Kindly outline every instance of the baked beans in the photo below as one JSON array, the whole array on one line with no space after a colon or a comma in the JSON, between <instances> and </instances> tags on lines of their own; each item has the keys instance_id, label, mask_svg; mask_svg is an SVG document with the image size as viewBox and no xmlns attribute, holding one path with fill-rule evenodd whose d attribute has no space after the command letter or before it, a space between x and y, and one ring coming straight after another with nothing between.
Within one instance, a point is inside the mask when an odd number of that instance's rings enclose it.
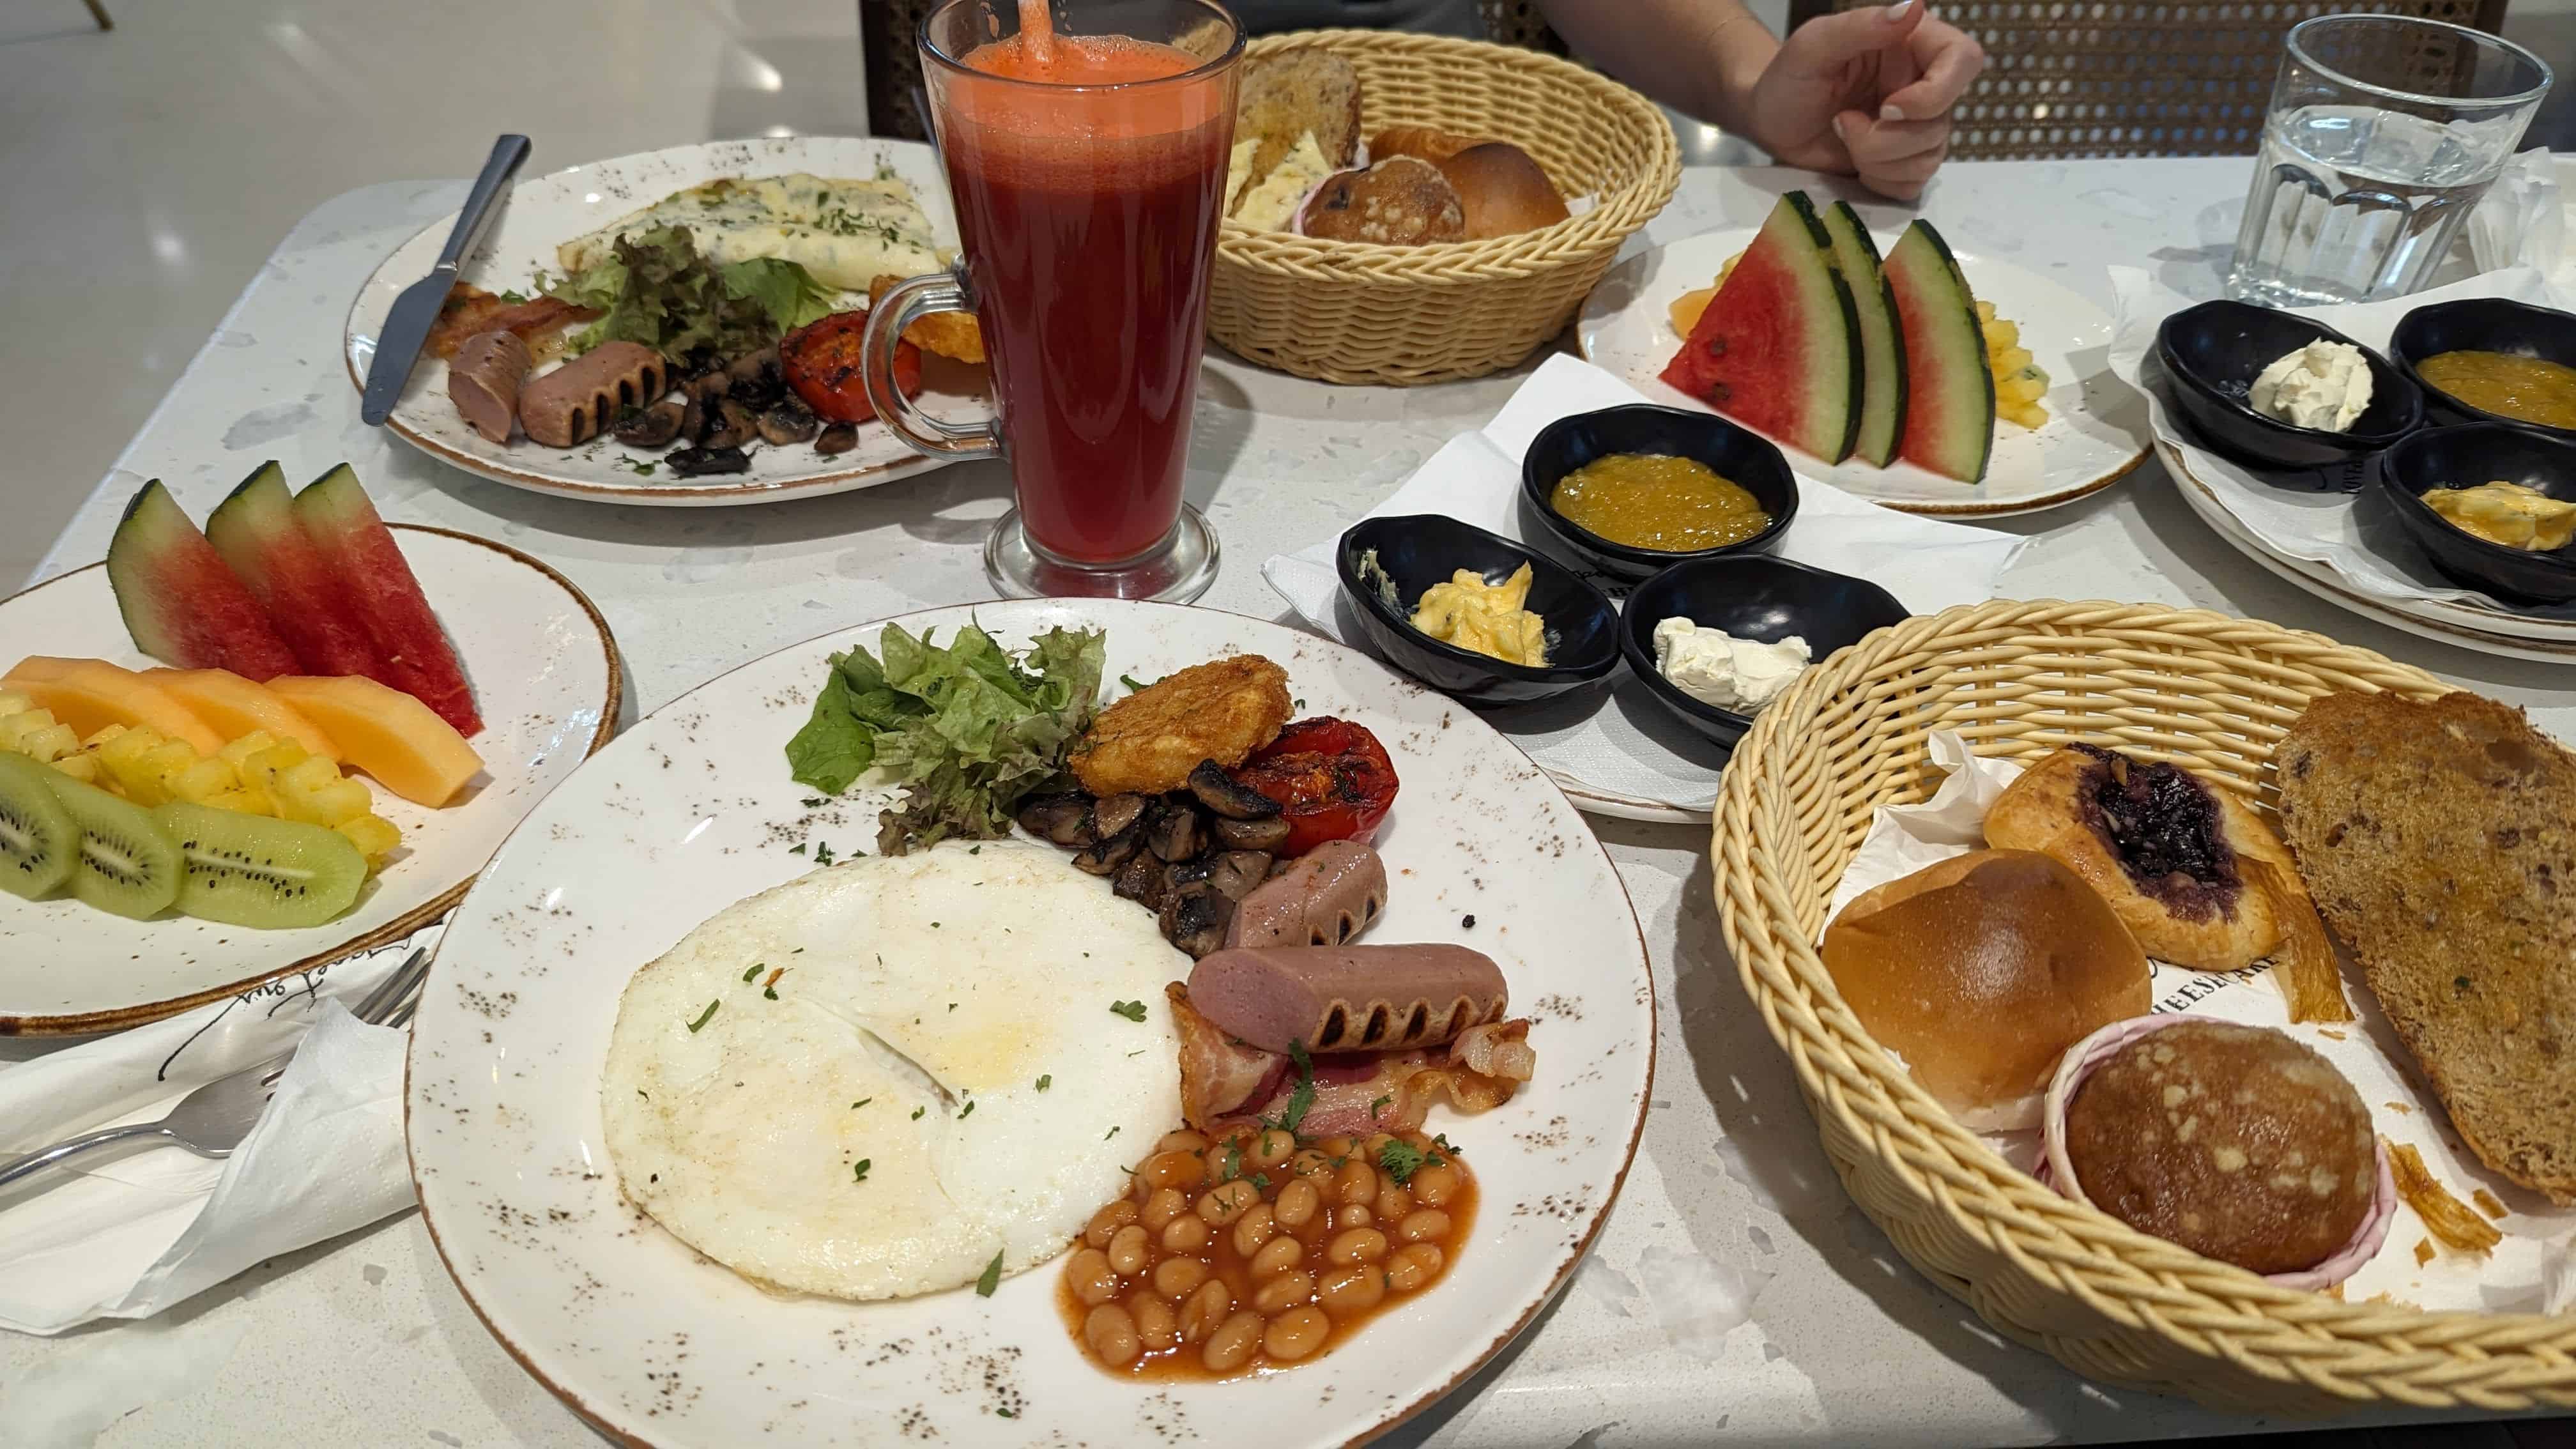
<instances>
[{"instance_id":1,"label":"baked beans","mask_svg":"<svg viewBox=\"0 0 2576 1449\"><path fill-rule=\"evenodd\" d=\"M1153 1377L1227 1377L1295 1364L1327 1352L1368 1318L1438 1281L1468 1233L1476 1205L1474 1179L1446 1147L1419 1133L1302 1139L1269 1127L1210 1138L1190 1131L1167 1134L1135 1170L1130 1193L1094 1214L1066 1265L1059 1297L1069 1328L1095 1361L1114 1371Z\"/></svg>"}]
</instances>

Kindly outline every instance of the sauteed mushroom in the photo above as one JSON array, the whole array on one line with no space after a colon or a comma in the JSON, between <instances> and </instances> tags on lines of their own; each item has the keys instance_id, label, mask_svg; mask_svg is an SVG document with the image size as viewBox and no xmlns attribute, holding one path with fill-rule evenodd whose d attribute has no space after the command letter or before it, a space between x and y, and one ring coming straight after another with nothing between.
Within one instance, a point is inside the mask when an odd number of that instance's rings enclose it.
<instances>
[{"instance_id":1,"label":"sauteed mushroom","mask_svg":"<svg viewBox=\"0 0 2576 1449\"><path fill-rule=\"evenodd\" d=\"M1235 781L1213 759L1200 762L1187 777L1188 788L1199 803L1219 818L1242 821L1263 820L1278 816L1282 809L1276 801Z\"/></svg>"},{"instance_id":2,"label":"sauteed mushroom","mask_svg":"<svg viewBox=\"0 0 2576 1449\"><path fill-rule=\"evenodd\" d=\"M739 447L717 447L709 446L681 449L669 454L666 460L675 474L683 477L742 473L749 469L748 455Z\"/></svg>"},{"instance_id":3,"label":"sauteed mushroom","mask_svg":"<svg viewBox=\"0 0 2576 1449\"><path fill-rule=\"evenodd\" d=\"M1105 836L1123 833L1139 819L1147 803L1144 796L1133 794L1118 794L1101 798L1091 803L1092 818L1099 833Z\"/></svg>"},{"instance_id":4,"label":"sauteed mushroom","mask_svg":"<svg viewBox=\"0 0 2576 1449\"><path fill-rule=\"evenodd\" d=\"M1032 833L1061 846L1083 847L1096 843L1099 837L1092 825L1092 808L1088 797L1076 792L1031 796L1023 801L1016 812L1016 821Z\"/></svg>"},{"instance_id":5,"label":"sauteed mushroom","mask_svg":"<svg viewBox=\"0 0 2576 1449\"><path fill-rule=\"evenodd\" d=\"M856 425L847 423L835 423L823 428L815 443L815 451L822 456L832 456L848 452L856 447L857 441Z\"/></svg>"},{"instance_id":6,"label":"sauteed mushroom","mask_svg":"<svg viewBox=\"0 0 2576 1449\"><path fill-rule=\"evenodd\" d=\"M1094 875L1109 876L1136 855L1143 846L1143 831L1132 826L1126 831L1103 838L1074 855L1072 862L1077 868Z\"/></svg>"},{"instance_id":7,"label":"sauteed mushroom","mask_svg":"<svg viewBox=\"0 0 2576 1449\"><path fill-rule=\"evenodd\" d=\"M612 434L616 441L634 447L651 448L667 446L678 437L686 411L685 404L675 399L662 401L642 411L630 413L615 423Z\"/></svg>"},{"instance_id":8,"label":"sauteed mushroom","mask_svg":"<svg viewBox=\"0 0 2576 1449\"><path fill-rule=\"evenodd\" d=\"M709 449L739 448L758 435L758 416L740 402L729 396L716 405L722 420L708 432L702 444Z\"/></svg>"},{"instance_id":9,"label":"sauteed mushroom","mask_svg":"<svg viewBox=\"0 0 2576 1449\"><path fill-rule=\"evenodd\" d=\"M1198 881L1172 891L1159 912L1159 924L1171 943L1196 960L1221 949L1235 905L1208 881Z\"/></svg>"},{"instance_id":10,"label":"sauteed mushroom","mask_svg":"<svg viewBox=\"0 0 2576 1449\"><path fill-rule=\"evenodd\" d=\"M1211 821L1214 835L1221 844L1237 850L1254 851L1274 851L1286 841L1292 830L1291 822L1281 815L1259 820L1232 819L1220 816Z\"/></svg>"},{"instance_id":11,"label":"sauteed mushroom","mask_svg":"<svg viewBox=\"0 0 2576 1449\"><path fill-rule=\"evenodd\" d=\"M758 431L763 440L774 445L783 446L814 438L820 430L820 421L801 401L787 395L764 411L758 419Z\"/></svg>"},{"instance_id":12,"label":"sauteed mushroom","mask_svg":"<svg viewBox=\"0 0 2576 1449\"><path fill-rule=\"evenodd\" d=\"M1184 861L1199 854L1206 842L1197 811L1182 798L1166 795L1155 802L1145 822L1147 843L1156 855L1168 862Z\"/></svg>"}]
</instances>

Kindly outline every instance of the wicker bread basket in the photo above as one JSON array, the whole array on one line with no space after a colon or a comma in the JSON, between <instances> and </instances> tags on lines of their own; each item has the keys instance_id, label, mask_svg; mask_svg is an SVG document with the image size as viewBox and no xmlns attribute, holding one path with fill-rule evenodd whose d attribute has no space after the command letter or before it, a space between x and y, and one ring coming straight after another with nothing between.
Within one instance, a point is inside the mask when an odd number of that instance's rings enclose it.
<instances>
[{"instance_id":1,"label":"wicker bread basket","mask_svg":"<svg viewBox=\"0 0 2576 1449\"><path fill-rule=\"evenodd\" d=\"M1461 39L1358 30L1321 30L1263 37L1247 46L1247 63L1293 48L1323 48L1348 58L1360 76L1363 136L1395 124L1430 125L1462 135L1509 141L1529 152L1565 196L1595 198L1592 210L1544 229L1480 241L1410 247L1318 240L1226 222L1219 240L1208 317L1210 337L1250 360L1323 382L1410 385L1482 376L1516 364L1563 329L1626 239L1663 207L1678 183L1677 145L1663 113L1637 93L1553 55Z\"/></svg>"},{"instance_id":2,"label":"wicker bread basket","mask_svg":"<svg viewBox=\"0 0 2576 1449\"><path fill-rule=\"evenodd\" d=\"M2426 698L2447 688L2426 673L2318 636L2212 613L2120 604L1998 601L1911 619L1824 660L1760 717L1733 755L1714 815L1714 880L1724 935L1751 999L1790 1058L1830 1159L1851 1195L1917 1267L2003 1333L2097 1379L2176 1392L2221 1408L2313 1414L2360 1406L2509 1410L2576 1405L2576 1317L2432 1312L2291 1290L2144 1234L2037 1184L1964 1130L1875 1043L1842 1002L1815 949L1833 888L1880 805L1921 801L1938 785L1925 744L1930 730L1956 728L1978 753L2031 760L2067 742L2090 741L2181 764L2253 800L2269 798L2269 754L2309 699L2328 692L2383 689Z\"/></svg>"}]
</instances>

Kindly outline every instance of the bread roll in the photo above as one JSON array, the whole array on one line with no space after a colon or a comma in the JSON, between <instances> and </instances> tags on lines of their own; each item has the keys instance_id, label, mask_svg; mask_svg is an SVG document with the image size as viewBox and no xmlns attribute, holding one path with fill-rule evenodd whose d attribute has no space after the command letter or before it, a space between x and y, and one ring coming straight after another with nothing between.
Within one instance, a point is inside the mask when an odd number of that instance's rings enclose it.
<instances>
[{"instance_id":1,"label":"bread roll","mask_svg":"<svg viewBox=\"0 0 2576 1449\"><path fill-rule=\"evenodd\" d=\"M1463 240L1465 233L1463 208L1455 189L1434 165L1411 157L1396 157L1378 163L1364 171L1345 171L1328 178L1304 208L1301 229L1310 237L1393 245L1412 245Z\"/></svg>"},{"instance_id":2,"label":"bread roll","mask_svg":"<svg viewBox=\"0 0 2576 1449\"><path fill-rule=\"evenodd\" d=\"M1396 126L1382 130L1369 140L1369 155L1372 162L1399 155L1410 156L1437 164L1479 143L1476 138L1463 136L1426 126Z\"/></svg>"},{"instance_id":3,"label":"bread roll","mask_svg":"<svg viewBox=\"0 0 2576 1449\"><path fill-rule=\"evenodd\" d=\"M1537 163L1520 148L1505 142L1487 142L1465 148L1436 163L1461 199L1466 240L1478 240L1538 229L1569 218L1566 203Z\"/></svg>"},{"instance_id":4,"label":"bread roll","mask_svg":"<svg viewBox=\"0 0 2576 1449\"><path fill-rule=\"evenodd\" d=\"M1847 1004L1875 1039L1907 1064L1917 1082L1973 1131L2013 1130L2039 1126L2041 1100L2064 1050L2103 1026L2148 1011L2150 967L2144 954L2104 901L2063 865L2036 852L1987 850L1960 856L1870 890L1851 902L1824 934L1821 957Z\"/></svg>"}]
</instances>

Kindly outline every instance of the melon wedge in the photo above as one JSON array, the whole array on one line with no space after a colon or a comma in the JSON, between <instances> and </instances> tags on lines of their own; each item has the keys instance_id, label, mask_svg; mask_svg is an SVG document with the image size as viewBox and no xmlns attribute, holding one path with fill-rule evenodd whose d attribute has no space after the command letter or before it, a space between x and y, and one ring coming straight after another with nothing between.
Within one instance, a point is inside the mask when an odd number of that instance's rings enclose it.
<instances>
[{"instance_id":1,"label":"melon wedge","mask_svg":"<svg viewBox=\"0 0 2576 1449\"><path fill-rule=\"evenodd\" d=\"M296 656L271 625L263 608L157 479L147 483L131 501L112 538L106 558L106 570L123 619L138 649L165 663L184 668L224 668L256 681L297 670Z\"/></svg>"},{"instance_id":2,"label":"melon wedge","mask_svg":"<svg viewBox=\"0 0 2576 1449\"><path fill-rule=\"evenodd\" d=\"M1990 463L1996 417L1996 397L1981 324L1969 286L1945 242L1929 224L1917 219L1887 256L1884 270L1897 305L1906 358L1908 397L1899 453L1904 460L1966 484L1981 481Z\"/></svg>"},{"instance_id":3,"label":"melon wedge","mask_svg":"<svg viewBox=\"0 0 2576 1449\"><path fill-rule=\"evenodd\" d=\"M164 668L143 671L142 678L160 687L212 727L228 742L262 730L279 739L293 739L309 753L338 763L340 749L323 730L275 691L223 670L173 670Z\"/></svg>"},{"instance_id":4,"label":"melon wedge","mask_svg":"<svg viewBox=\"0 0 2576 1449\"><path fill-rule=\"evenodd\" d=\"M463 735L476 734L483 727L461 664L396 542L351 469L344 462L294 497L295 518L336 572L350 604L375 646L379 665L370 676L425 703Z\"/></svg>"},{"instance_id":5,"label":"melon wedge","mask_svg":"<svg viewBox=\"0 0 2576 1449\"><path fill-rule=\"evenodd\" d=\"M1851 204L1838 200L1821 218L1832 243L1835 264L1851 293L1863 352L1863 402L1853 450L1855 455L1882 468L1896 458L1901 441L1908 396L1906 361L1893 292L1885 276L1875 242Z\"/></svg>"},{"instance_id":6,"label":"melon wedge","mask_svg":"<svg viewBox=\"0 0 2576 1449\"><path fill-rule=\"evenodd\" d=\"M210 755L222 748L224 737L183 703L143 675L100 660L32 656L15 664L0 684L24 694L84 738L112 725L133 729L147 726Z\"/></svg>"},{"instance_id":7,"label":"melon wedge","mask_svg":"<svg viewBox=\"0 0 2576 1449\"><path fill-rule=\"evenodd\" d=\"M1838 462L1851 454L1863 409L1864 353L1852 293L1833 263L1832 241L1804 192L1792 191L1783 196L1661 376L1664 381L1733 419L1827 462Z\"/></svg>"},{"instance_id":8,"label":"melon wedge","mask_svg":"<svg viewBox=\"0 0 2576 1449\"><path fill-rule=\"evenodd\" d=\"M301 667L292 672L308 675L376 674L380 665L372 640L350 603L340 577L296 520L292 497L279 464L272 460L258 468L208 515L204 531L209 542L260 602L272 626L291 648Z\"/></svg>"},{"instance_id":9,"label":"melon wedge","mask_svg":"<svg viewBox=\"0 0 2576 1449\"><path fill-rule=\"evenodd\" d=\"M339 747L345 764L365 772L402 798L433 808L445 805L483 768L481 758L455 729L413 696L361 676L322 677L282 676L267 686L323 728Z\"/></svg>"}]
</instances>

